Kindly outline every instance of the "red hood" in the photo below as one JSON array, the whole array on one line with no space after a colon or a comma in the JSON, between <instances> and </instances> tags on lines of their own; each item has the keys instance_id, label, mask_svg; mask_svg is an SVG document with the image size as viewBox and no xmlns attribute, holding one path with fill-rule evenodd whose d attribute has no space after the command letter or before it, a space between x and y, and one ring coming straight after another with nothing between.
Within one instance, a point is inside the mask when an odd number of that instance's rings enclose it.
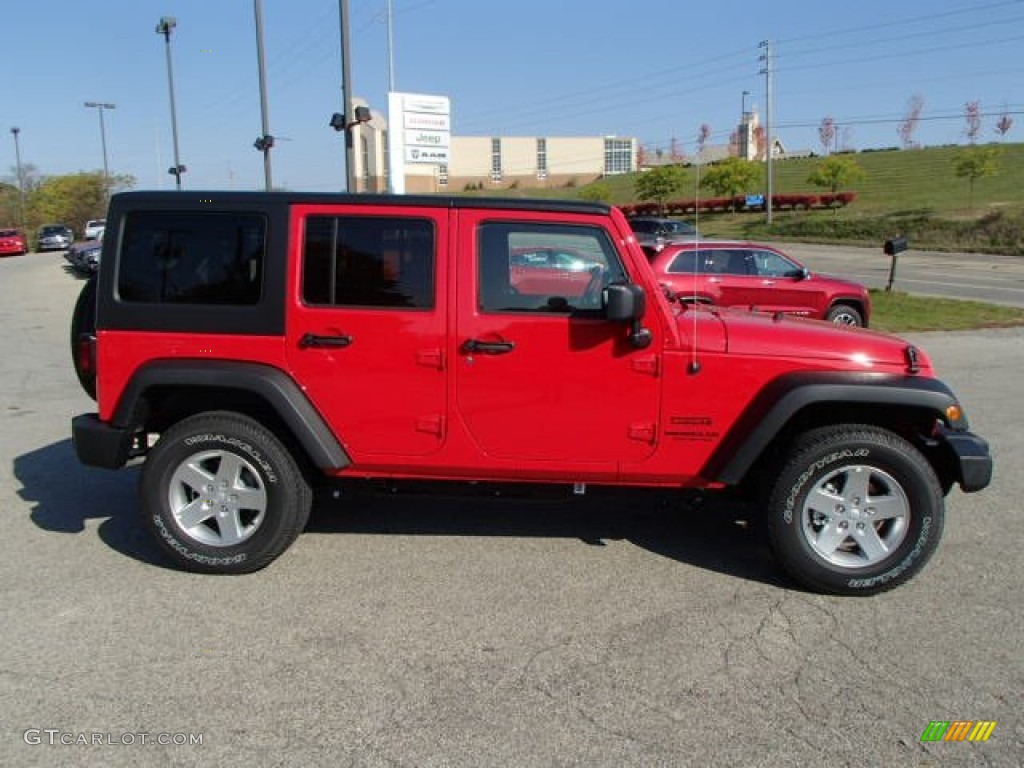
<instances>
[{"instance_id":1,"label":"red hood","mask_svg":"<svg viewBox=\"0 0 1024 768\"><path fill-rule=\"evenodd\" d=\"M693 338L696 324L697 349L706 352L720 352L749 357L810 359L835 362L859 370L891 370L907 371L909 365L908 348L914 346L896 337L864 329L838 326L825 322L782 315L721 308L707 309L688 309L677 316L684 337ZM919 372L926 375L932 372L931 361L923 351L916 349Z\"/></svg>"}]
</instances>

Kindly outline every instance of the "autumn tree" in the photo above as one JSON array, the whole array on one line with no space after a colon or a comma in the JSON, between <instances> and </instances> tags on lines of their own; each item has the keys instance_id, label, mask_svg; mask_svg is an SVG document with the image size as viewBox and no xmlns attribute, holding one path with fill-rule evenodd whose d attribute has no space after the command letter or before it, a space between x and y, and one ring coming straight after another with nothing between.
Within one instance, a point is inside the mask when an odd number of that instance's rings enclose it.
<instances>
[{"instance_id":1,"label":"autumn tree","mask_svg":"<svg viewBox=\"0 0 1024 768\"><path fill-rule=\"evenodd\" d=\"M866 178L866 172L852 157L834 155L820 161L813 169L807 180L811 184L819 187L828 188L833 195L841 189Z\"/></svg>"},{"instance_id":2,"label":"autumn tree","mask_svg":"<svg viewBox=\"0 0 1024 768\"><path fill-rule=\"evenodd\" d=\"M634 182L634 190L637 197L642 200L656 201L663 216L664 207L667 200L681 191L686 183L686 171L679 165L664 165L645 172L639 175Z\"/></svg>"},{"instance_id":3,"label":"autumn tree","mask_svg":"<svg viewBox=\"0 0 1024 768\"><path fill-rule=\"evenodd\" d=\"M701 186L711 189L716 195L726 197L734 197L747 190L761 180L761 166L757 163L736 157L730 157L707 168L701 180Z\"/></svg>"},{"instance_id":4,"label":"autumn tree","mask_svg":"<svg viewBox=\"0 0 1024 768\"><path fill-rule=\"evenodd\" d=\"M914 135L919 124L924 105L924 98L919 94L914 94L908 102L907 111L903 121L899 124L898 131L902 145L904 149L914 148L918 146L914 140Z\"/></svg>"},{"instance_id":5,"label":"autumn tree","mask_svg":"<svg viewBox=\"0 0 1024 768\"><path fill-rule=\"evenodd\" d=\"M1013 118L1008 113L1006 107L1004 107L1003 112L995 125L995 130L999 135L1001 140L1003 140L1013 124Z\"/></svg>"},{"instance_id":6,"label":"autumn tree","mask_svg":"<svg viewBox=\"0 0 1024 768\"><path fill-rule=\"evenodd\" d=\"M953 159L955 173L958 178L967 178L969 182L969 209L973 209L973 193L976 180L988 176L994 175L998 172L999 162L999 149L995 147L971 147L956 154Z\"/></svg>"},{"instance_id":7,"label":"autumn tree","mask_svg":"<svg viewBox=\"0 0 1024 768\"><path fill-rule=\"evenodd\" d=\"M973 101L965 103L964 113L966 125L965 130L965 134L969 143L974 144L981 130L981 105L980 101Z\"/></svg>"},{"instance_id":8,"label":"autumn tree","mask_svg":"<svg viewBox=\"0 0 1024 768\"><path fill-rule=\"evenodd\" d=\"M101 217L105 214L107 203L104 174L100 171L45 178L27 199L33 228L45 223L61 222L71 227L77 232L82 232L87 220ZM111 192L134 187L135 179L127 175L115 175L110 178Z\"/></svg>"},{"instance_id":9,"label":"autumn tree","mask_svg":"<svg viewBox=\"0 0 1024 768\"><path fill-rule=\"evenodd\" d=\"M837 133L837 127L834 119L830 116L826 116L822 121L818 129L819 139L825 154L829 154L834 143Z\"/></svg>"}]
</instances>

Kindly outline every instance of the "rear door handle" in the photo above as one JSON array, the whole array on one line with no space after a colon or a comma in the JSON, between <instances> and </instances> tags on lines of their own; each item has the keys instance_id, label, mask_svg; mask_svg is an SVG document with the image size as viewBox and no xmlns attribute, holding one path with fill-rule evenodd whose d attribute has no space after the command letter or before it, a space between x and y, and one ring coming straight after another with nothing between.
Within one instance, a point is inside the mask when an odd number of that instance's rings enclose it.
<instances>
[{"instance_id":1,"label":"rear door handle","mask_svg":"<svg viewBox=\"0 0 1024 768\"><path fill-rule=\"evenodd\" d=\"M303 349L308 348L343 348L351 345L353 341L353 337L349 335L317 335L310 333L305 333L299 340L299 347Z\"/></svg>"},{"instance_id":2,"label":"rear door handle","mask_svg":"<svg viewBox=\"0 0 1024 768\"><path fill-rule=\"evenodd\" d=\"M474 339L468 339L462 346L462 352L468 354L480 353L490 355L506 354L512 351L515 347L515 342L487 342Z\"/></svg>"}]
</instances>

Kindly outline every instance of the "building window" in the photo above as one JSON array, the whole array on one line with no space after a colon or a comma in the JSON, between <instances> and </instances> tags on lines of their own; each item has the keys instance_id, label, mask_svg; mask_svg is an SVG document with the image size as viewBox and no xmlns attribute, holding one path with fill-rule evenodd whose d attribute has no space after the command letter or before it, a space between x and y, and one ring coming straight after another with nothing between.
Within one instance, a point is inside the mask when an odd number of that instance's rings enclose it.
<instances>
[{"instance_id":1,"label":"building window","mask_svg":"<svg viewBox=\"0 0 1024 768\"><path fill-rule=\"evenodd\" d=\"M385 189L390 189L390 182L389 173L390 169L389 146L389 135L387 131L382 131L380 135L381 136L383 163L382 174L385 181Z\"/></svg>"},{"instance_id":2,"label":"building window","mask_svg":"<svg viewBox=\"0 0 1024 768\"><path fill-rule=\"evenodd\" d=\"M548 174L546 138L537 138L537 179L546 179Z\"/></svg>"},{"instance_id":3,"label":"building window","mask_svg":"<svg viewBox=\"0 0 1024 768\"><path fill-rule=\"evenodd\" d=\"M502 167L501 144L500 138L492 138L491 143L492 148L491 151L492 158L491 167L491 180L494 182L500 182L502 179Z\"/></svg>"},{"instance_id":4,"label":"building window","mask_svg":"<svg viewBox=\"0 0 1024 768\"><path fill-rule=\"evenodd\" d=\"M448 164L438 164L438 184L441 186L447 186L449 178L448 175Z\"/></svg>"},{"instance_id":5,"label":"building window","mask_svg":"<svg viewBox=\"0 0 1024 768\"><path fill-rule=\"evenodd\" d=\"M362 169L363 191L369 191L370 171L369 145L366 136L360 136L360 158L362 165Z\"/></svg>"},{"instance_id":6,"label":"building window","mask_svg":"<svg viewBox=\"0 0 1024 768\"><path fill-rule=\"evenodd\" d=\"M632 141L628 139L621 139L605 138L605 164L604 173L608 175L623 174L631 172L633 167L632 158Z\"/></svg>"}]
</instances>

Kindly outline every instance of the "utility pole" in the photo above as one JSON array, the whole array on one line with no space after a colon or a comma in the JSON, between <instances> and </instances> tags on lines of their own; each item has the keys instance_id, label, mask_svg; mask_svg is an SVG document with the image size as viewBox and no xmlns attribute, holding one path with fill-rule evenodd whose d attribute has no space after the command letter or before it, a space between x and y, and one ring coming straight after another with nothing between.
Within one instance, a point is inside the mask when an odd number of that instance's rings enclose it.
<instances>
[{"instance_id":1,"label":"utility pole","mask_svg":"<svg viewBox=\"0 0 1024 768\"><path fill-rule=\"evenodd\" d=\"M392 0L387 0L387 34L388 56L388 76L389 92L394 92L395 86L393 48L393 15Z\"/></svg>"},{"instance_id":2,"label":"utility pole","mask_svg":"<svg viewBox=\"0 0 1024 768\"><path fill-rule=\"evenodd\" d=\"M105 202L109 203L110 191L110 183L108 161L107 146L105 137L104 110L111 110L116 108L115 104L109 103L85 102L84 106L88 108L97 108L99 115L99 119L103 157L104 181L104 198Z\"/></svg>"},{"instance_id":3,"label":"utility pole","mask_svg":"<svg viewBox=\"0 0 1024 768\"><path fill-rule=\"evenodd\" d=\"M180 192L182 188L181 175L186 169L180 162L177 127L174 85L170 42L171 32L176 26L176 19L172 17L162 17L158 23L156 30L157 34L161 34L165 37L166 47L166 55L172 126L172 132L174 155L174 165L169 171L176 178L176 189Z\"/></svg>"},{"instance_id":4,"label":"utility pole","mask_svg":"<svg viewBox=\"0 0 1024 768\"><path fill-rule=\"evenodd\" d=\"M28 234L25 230L24 182L20 153L19 140L20 127L12 127L10 130L14 138L15 149L16 153L16 166L19 194L19 207L20 227L23 233Z\"/></svg>"},{"instance_id":5,"label":"utility pole","mask_svg":"<svg viewBox=\"0 0 1024 768\"><path fill-rule=\"evenodd\" d=\"M256 141L254 145L256 149L262 152L264 157L265 189L269 192L273 189L270 151L274 144L274 137L270 134L267 96L262 13L262 0L254 0L255 22L256 26L260 97L261 101L262 135Z\"/></svg>"},{"instance_id":6,"label":"utility pole","mask_svg":"<svg viewBox=\"0 0 1024 768\"><path fill-rule=\"evenodd\" d=\"M766 200L767 222L770 226L772 222L773 174L773 166L772 161L774 140L773 135L773 110L772 106L773 98L773 44L768 40L764 40L758 45L765 50L759 60L765 63L759 74L765 74L766 90L766 102L765 106L766 126L766 166L767 188Z\"/></svg>"},{"instance_id":7,"label":"utility pole","mask_svg":"<svg viewBox=\"0 0 1024 768\"><path fill-rule=\"evenodd\" d=\"M346 164L346 191L350 193L358 191L355 163L355 156L352 126L354 119L354 110L352 98L352 91L349 36L349 15L348 0L339 0L340 32L343 100L343 114L346 125L344 129Z\"/></svg>"}]
</instances>

